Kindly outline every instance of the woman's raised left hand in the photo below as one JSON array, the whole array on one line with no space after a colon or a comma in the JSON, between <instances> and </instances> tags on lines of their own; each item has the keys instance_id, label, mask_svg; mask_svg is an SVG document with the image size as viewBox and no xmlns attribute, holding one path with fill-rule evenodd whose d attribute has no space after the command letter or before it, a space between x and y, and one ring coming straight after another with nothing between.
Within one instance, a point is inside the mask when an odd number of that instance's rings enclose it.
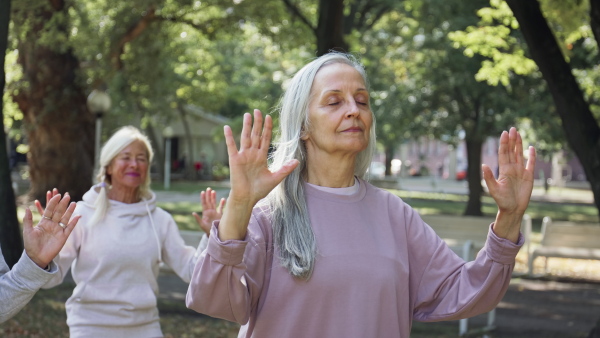
<instances>
[{"instance_id":1,"label":"woman's raised left hand","mask_svg":"<svg viewBox=\"0 0 600 338\"><path fill-rule=\"evenodd\" d=\"M67 194L63 197L57 192L47 192L47 202L45 210L41 208L41 206L36 200L36 206L41 213L42 217L37 226L33 226L32 212L27 207L25 211L26 213L23 221L23 236L25 252L39 267L46 268L51 261L55 258L62 248L81 216L72 216L77 203L70 202L70 196Z\"/></svg>"},{"instance_id":2,"label":"woman's raised left hand","mask_svg":"<svg viewBox=\"0 0 600 338\"><path fill-rule=\"evenodd\" d=\"M497 204L498 208L498 212L493 229L498 237L506 238L514 242L518 241L521 220L528 206L533 188L534 172L536 157L536 153L533 147L529 146L529 156L526 166L524 162L522 137L513 126L508 132L504 131L501 135L498 156L499 174L497 179L495 179L491 169L485 164L482 166L484 179L491 195Z\"/></svg>"}]
</instances>

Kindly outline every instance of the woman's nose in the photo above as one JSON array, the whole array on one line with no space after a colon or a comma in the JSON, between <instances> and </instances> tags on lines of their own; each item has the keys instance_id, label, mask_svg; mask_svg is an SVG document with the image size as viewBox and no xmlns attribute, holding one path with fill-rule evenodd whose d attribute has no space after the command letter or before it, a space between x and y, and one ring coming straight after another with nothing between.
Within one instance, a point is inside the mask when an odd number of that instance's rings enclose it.
<instances>
[{"instance_id":1,"label":"woman's nose","mask_svg":"<svg viewBox=\"0 0 600 338\"><path fill-rule=\"evenodd\" d=\"M353 100L352 99L349 103L348 109L346 115L349 119L349 117L354 117L358 115L360 111L359 110L357 103Z\"/></svg>"}]
</instances>

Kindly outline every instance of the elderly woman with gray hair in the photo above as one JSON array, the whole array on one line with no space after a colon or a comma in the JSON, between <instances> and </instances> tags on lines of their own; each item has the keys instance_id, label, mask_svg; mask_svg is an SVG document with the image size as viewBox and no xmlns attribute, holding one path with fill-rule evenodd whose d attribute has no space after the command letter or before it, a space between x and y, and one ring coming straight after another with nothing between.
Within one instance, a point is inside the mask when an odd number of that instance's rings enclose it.
<instances>
[{"instance_id":1,"label":"elderly woman with gray hair","mask_svg":"<svg viewBox=\"0 0 600 338\"><path fill-rule=\"evenodd\" d=\"M71 337L162 337L157 306L159 264L164 261L185 283L189 281L200 251L206 246L201 242L198 249L185 245L177 226L170 214L156 206L156 196L150 189L150 166L153 156L153 150L147 137L134 127L129 126L119 129L103 146L100 157L99 183L91 188L77 204L75 212L82 216L77 226L57 258L59 272L45 287L51 287L61 283L70 268L76 285L72 295L66 302L67 320Z\"/></svg>"},{"instance_id":2,"label":"elderly woman with gray hair","mask_svg":"<svg viewBox=\"0 0 600 338\"><path fill-rule=\"evenodd\" d=\"M207 248L197 262L186 298L187 306L199 312L243 324L238 337L409 337L413 320L422 321L454 320L489 311L501 300L508 286L516 255L523 241L519 231L521 219L527 207L532 192L535 151L529 148L529 161L525 167L521 138L514 128L501 134L499 152L500 172L497 180L488 166L483 167L484 178L498 207L496 221L490 225L487 243L473 262L464 262L421 219L418 213L396 196L364 181L375 146L374 117L370 107L366 75L359 63L347 54L331 53L313 60L293 77L280 105L280 135L270 162L268 158L272 126L272 119L255 109L253 123L251 114L245 114L239 149L228 126L224 130L229 157L231 177L231 189L222 219L213 224Z\"/></svg>"}]
</instances>

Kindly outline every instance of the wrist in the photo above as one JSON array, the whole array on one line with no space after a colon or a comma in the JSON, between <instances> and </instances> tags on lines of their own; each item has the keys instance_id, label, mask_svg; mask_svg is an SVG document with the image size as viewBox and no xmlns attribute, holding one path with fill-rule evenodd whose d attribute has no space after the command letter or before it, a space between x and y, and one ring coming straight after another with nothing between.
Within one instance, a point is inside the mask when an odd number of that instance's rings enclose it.
<instances>
[{"instance_id":1,"label":"wrist","mask_svg":"<svg viewBox=\"0 0 600 338\"><path fill-rule=\"evenodd\" d=\"M522 214L508 213L498 211L495 222L492 229L497 236L501 238L507 239L517 244L519 237L521 222L523 216Z\"/></svg>"},{"instance_id":2,"label":"wrist","mask_svg":"<svg viewBox=\"0 0 600 338\"><path fill-rule=\"evenodd\" d=\"M44 270L49 271L50 262L47 262L40 259L34 256L33 257L28 253L26 251L26 253L30 260L40 268Z\"/></svg>"}]
</instances>

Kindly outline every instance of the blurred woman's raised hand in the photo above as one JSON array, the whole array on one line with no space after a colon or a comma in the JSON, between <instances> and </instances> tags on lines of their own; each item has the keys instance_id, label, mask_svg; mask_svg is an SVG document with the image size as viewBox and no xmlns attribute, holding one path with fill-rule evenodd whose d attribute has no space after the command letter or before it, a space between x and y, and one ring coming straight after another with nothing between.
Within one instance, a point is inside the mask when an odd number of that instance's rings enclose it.
<instances>
[{"instance_id":1,"label":"blurred woman's raised hand","mask_svg":"<svg viewBox=\"0 0 600 338\"><path fill-rule=\"evenodd\" d=\"M254 114L254 121L249 113L244 114L242 131L240 139L240 147L238 151L230 126L225 126L224 131L229 157L231 190L228 200L228 204L239 203L254 206L259 200L265 197L288 175L300 164L297 160L291 160L276 172L272 172L268 169L267 160L272 132L272 119L268 114L264 119L264 127L262 113L256 108Z\"/></svg>"},{"instance_id":2,"label":"blurred woman's raised hand","mask_svg":"<svg viewBox=\"0 0 600 338\"><path fill-rule=\"evenodd\" d=\"M222 198L217 206L216 197L216 191L208 187L206 190L201 192L200 197L202 208L202 216L195 212L192 213L200 227L209 237L213 221L222 219L222 214L225 206L226 200L225 198Z\"/></svg>"}]
</instances>

